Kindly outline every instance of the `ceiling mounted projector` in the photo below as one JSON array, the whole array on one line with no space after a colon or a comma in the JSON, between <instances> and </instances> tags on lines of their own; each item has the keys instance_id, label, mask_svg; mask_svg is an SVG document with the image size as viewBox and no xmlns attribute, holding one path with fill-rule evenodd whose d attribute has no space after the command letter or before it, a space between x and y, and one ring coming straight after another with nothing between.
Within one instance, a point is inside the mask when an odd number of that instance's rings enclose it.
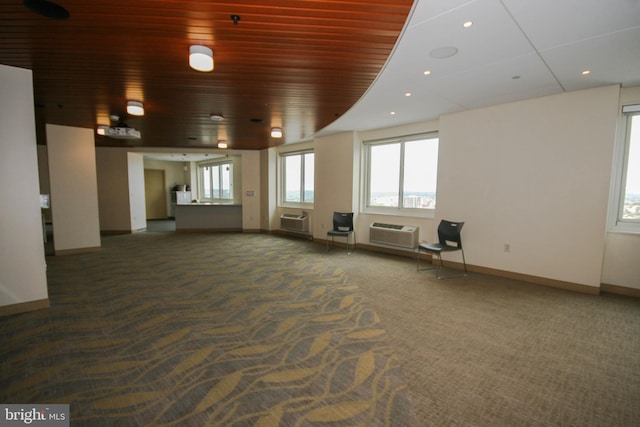
<instances>
[{"instance_id":1,"label":"ceiling mounted projector","mask_svg":"<svg viewBox=\"0 0 640 427\"><path fill-rule=\"evenodd\" d=\"M124 124L125 123L120 123L115 126L99 126L97 130L97 134L116 139L141 139L141 132Z\"/></svg>"},{"instance_id":2,"label":"ceiling mounted projector","mask_svg":"<svg viewBox=\"0 0 640 427\"><path fill-rule=\"evenodd\" d=\"M109 127L106 131L106 136L111 138L118 139L141 139L141 132L133 128L123 127Z\"/></svg>"}]
</instances>

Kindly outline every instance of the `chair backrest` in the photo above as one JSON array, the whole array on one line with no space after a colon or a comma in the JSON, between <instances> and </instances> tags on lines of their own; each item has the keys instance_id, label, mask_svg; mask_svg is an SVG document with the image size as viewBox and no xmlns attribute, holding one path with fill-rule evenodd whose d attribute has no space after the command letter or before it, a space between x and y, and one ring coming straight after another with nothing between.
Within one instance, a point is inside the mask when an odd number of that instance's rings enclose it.
<instances>
[{"instance_id":1,"label":"chair backrest","mask_svg":"<svg viewBox=\"0 0 640 427\"><path fill-rule=\"evenodd\" d=\"M441 220L439 225L438 230L439 243L444 245L455 246L462 249L461 230L465 222L454 222L446 220Z\"/></svg>"},{"instance_id":2,"label":"chair backrest","mask_svg":"<svg viewBox=\"0 0 640 427\"><path fill-rule=\"evenodd\" d=\"M353 223L353 216L354 216L353 212L348 213L338 212L334 212L333 217L333 229L337 231L353 231L354 228Z\"/></svg>"}]
</instances>

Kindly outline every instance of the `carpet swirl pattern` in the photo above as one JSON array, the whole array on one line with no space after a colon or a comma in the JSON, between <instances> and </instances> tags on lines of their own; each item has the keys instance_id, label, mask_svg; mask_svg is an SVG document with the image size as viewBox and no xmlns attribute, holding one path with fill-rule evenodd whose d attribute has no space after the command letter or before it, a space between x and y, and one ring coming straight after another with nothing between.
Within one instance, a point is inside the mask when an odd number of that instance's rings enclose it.
<instances>
[{"instance_id":1,"label":"carpet swirl pattern","mask_svg":"<svg viewBox=\"0 0 640 427\"><path fill-rule=\"evenodd\" d=\"M348 256L337 251L326 255L320 246L303 240L251 234L210 234L142 233L133 235L104 237L100 253L47 258L50 309L0 319L2 369L0 399L3 403L70 403L72 425L253 426L355 426L414 425L413 411L394 349L390 346L385 329L358 287L343 271L324 261L324 257Z\"/></svg>"}]
</instances>

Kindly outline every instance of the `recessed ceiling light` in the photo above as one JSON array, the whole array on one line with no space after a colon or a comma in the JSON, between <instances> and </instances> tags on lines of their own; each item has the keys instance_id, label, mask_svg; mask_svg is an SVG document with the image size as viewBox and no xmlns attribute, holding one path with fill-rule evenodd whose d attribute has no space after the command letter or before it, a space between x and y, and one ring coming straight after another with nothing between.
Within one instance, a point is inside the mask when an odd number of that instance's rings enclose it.
<instances>
[{"instance_id":1,"label":"recessed ceiling light","mask_svg":"<svg viewBox=\"0 0 640 427\"><path fill-rule=\"evenodd\" d=\"M406 92L405 95L405 97L410 97L412 94L410 92Z\"/></svg>"},{"instance_id":2,"label":"recessed ceiling light","mask_svg":"<svg viewBox=\"0 0 640 427\"><path fill-rule=\"evenodd\" d=\"M472 26L473 24L473 22L471 21L467 21L465 22L464 22L463 26L464 28L468 28Z\"/></svg>"},{"instance_id":3,"label":"recessed ceiling light","mask_svg":"<svg viewBox=\"0 0 640 427\"><path fill-rule=\"evenodd\" d=\"M583 75L588 75L592 72L589 70L585 70L580 73Z\"/></svg>"},{"instance_id":4,"label":"recessed ceiling light","mask_svg":"<svg viewBox=\"0 0 640 427\"><path fill-rule=\"evenodd\" d=\"M431 73L431 71L430 70L426 70L422 73L425 75L430 75Z\"/></svg>"},{"instance_id":5,"label":"recessed ceiling light","mask_svg":"<svg viewBox=\"0 0 640 427\"><path fill-rule=\"evenodd\" d=\"M391 111L390 114L390 115L394 115L397 113L395 111Z\"/></svg>"}]
</instances>

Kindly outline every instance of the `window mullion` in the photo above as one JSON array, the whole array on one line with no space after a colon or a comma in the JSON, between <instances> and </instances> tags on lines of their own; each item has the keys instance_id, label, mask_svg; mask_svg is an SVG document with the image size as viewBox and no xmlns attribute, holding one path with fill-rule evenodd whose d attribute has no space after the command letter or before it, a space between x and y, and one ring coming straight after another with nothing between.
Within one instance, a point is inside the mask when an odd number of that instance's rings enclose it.
<instances>
[{"instance_id":1,"label":"window mullion","mask_svg":"<svg viewBox=\"0 0 640 427\"><path fill-rule=\"evenodd\" d=\"M215 190L216 192L215 185L214 173L215 171L215 166L211 166L211 173L209 174L210 188L211 188L210 199L215 199Z\"/></svg>"},{"instance_id":2,"label":"window mullion","mask_svg":"<svg viewBox=\"0 0 640 427\"><path fill-rule=\"evenodd\" d=\"M300 191L299 200L303 203L305 202L304 197L304 179L305 163L305 159L304 154L300 154Z\"/></svg>"},{"instance_id":3,"label":"window mullion","mask_svg":"<svg viewBox=\"0 0 640 427\"><path fill-rule=\"evenodd\" d=\"M221 199L223 198L223 187L224 185L223 180L224 170L226 165L220 165L219 170L218 179L219 187L218 198Z\"/></svg>"},{"instance_id":4,"label":"window mullion","mask_svg":"<svg viewBox=\"0 0 640 427\"><path fill-rule=\"evenodd\" d=\"M404 194L404 174L405 152L405 144L404 140L400 142L400 157L399 180L398 206L396 207L400 208L404 207L404 202L403 198Z\"/></svg>"},{"instance_id":5,"label":"window mullion","mask_svg":"<svg viewBox=\"0 0 640 427\"><path fill-rule=\"evenodd\" d=\"M629 161L630 139L632 124L632 114L625 114L625 140L622 161L622 172L620 178L620 189L618 192L618 203L616 219L616 223L625 222L624 215L624 210L626 191L628 163Z\"/></svg>"}]
</instances>

